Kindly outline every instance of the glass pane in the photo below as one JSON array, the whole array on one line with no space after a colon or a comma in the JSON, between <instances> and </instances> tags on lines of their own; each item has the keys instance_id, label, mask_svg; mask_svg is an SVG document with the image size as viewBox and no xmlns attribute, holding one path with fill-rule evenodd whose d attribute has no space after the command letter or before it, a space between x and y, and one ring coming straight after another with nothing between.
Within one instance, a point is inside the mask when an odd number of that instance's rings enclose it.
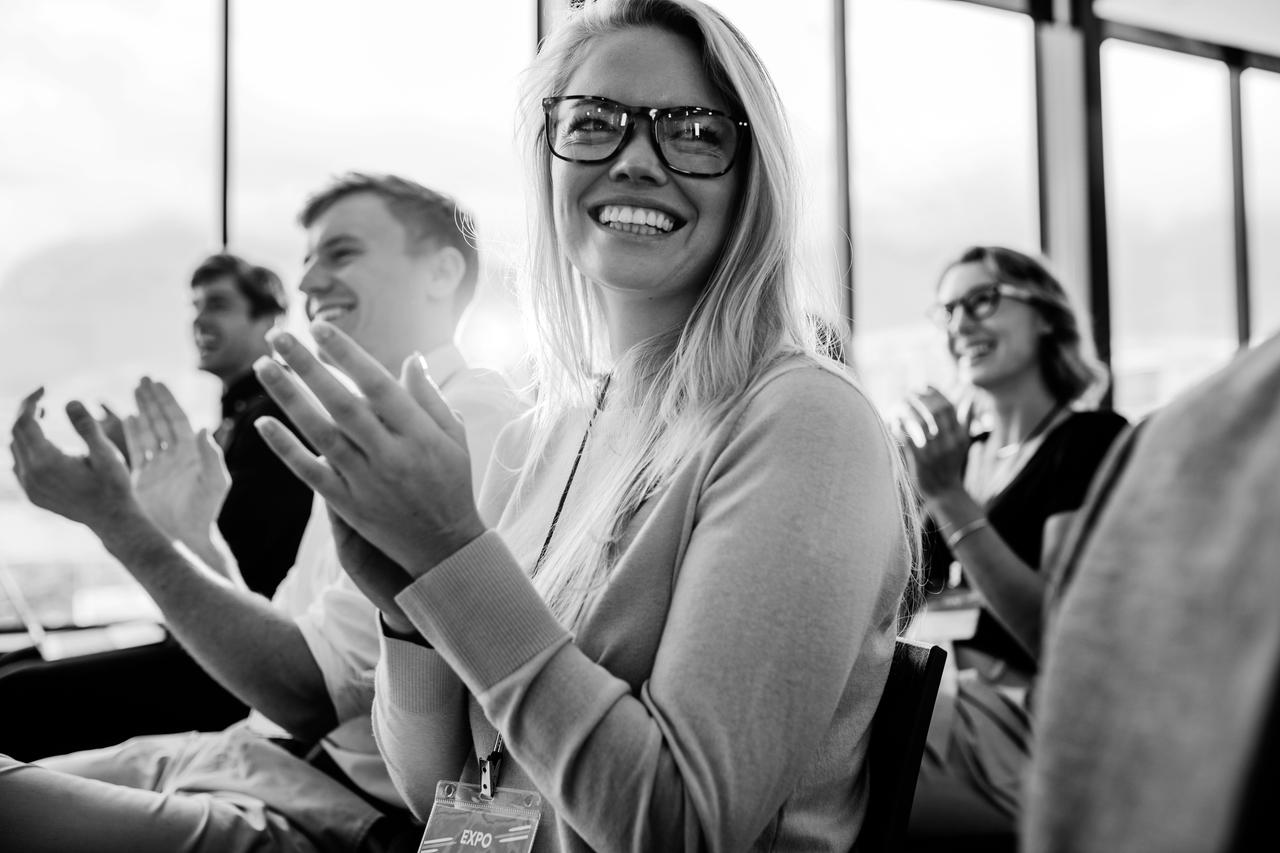
<instances>
[{"instance_id":1,"label":"glass pane","mask_svg":"<svg viewBox=\"0 0 1280 853\"><path fill-rule=\"evenodd\" d=\"M1189 37L1280 56L1280 4L1272 0L1125 0L1094 0L1094 11L1099 17L1121 23L1132 24Z\"/></svg>"},{"instance_id":2,"label":"glass pane","mask_svg":"<svg viewBox=\"0 0 1280 853\"><path fill-rule=\"evenodd\" d=\"M805 270L838 312L842 279L840 244L844 239L836 213L843 199L836 181L836 110L833 17L831 0L794 0L786 5L786 14L780 14L778 5L770 0L711 0L744 34L762 58L781 95L799 152L804 188L801 231Z\"/></svg>"},{"instance_id":3,"label":"glass pane","mask_svg":"<svg viewBox=\"0 0 1280 853\"><path fill-rule=\"evenodd\" d=\"M0 362L0 410L11 416L20 398L38 385L46 386L47 429L59 444L81 447L62 414L63 403L74 397L128 411L134 382L143 372L168 381L195 416L215 413L218 385L194 372L187 279L197 261L218 248L216 99L219 61L218 3L139 0L125 4L78 0L50 3L11 0L0 5L0 230L0 334L7 355ZM37 612L50 623L132 615L141 593L85 529L30 506L18 490L7 463L0 468L0 558L10 565ZM14 616L0 596L0 624Z\"/></svg>"},{"instance_id":4,"label":"glass pane","mask_svg":"<svg viewBox=\"0 0 1280 853\"><path fill-rule=\"evenodd\" d=\"M1129 416L1139 416L1162 404L1190 384L1223 364L1236 349L1235 290L1228 87L1227 68L1218 62L1109 39L1102 47L1102 78L1112 312L1112 347L1116 409Z\"/></svg>"},{"instance_id":5,"label":"glass pane","mask_svg":"<svg viewBox=\"0 0 1280 853\"><path fill-rule=\"evenodd\" d=\"M354 15L350 4L336 0L279 0L269 3L237 3L233 23L233 180L230 205L233 249L276 270L291 289L299 279L306 238L295 220L307 196L348 170L396 173L453 195L476 216L487 266L462 335L463 348L475 363L502 366L519 358L521 335L513 306L502 284L511 247L523 238L524 209L514 141L517 77L532 58L536 40L534 1L503 4L500 13L489 3L426 3L415 0L366 0ZM295 300L295 322L302 302Z\"/></svg>"},{"instance_id":6,"label":"glass pane","mask_svg":"<svg viewBox=\"0 0 1280 853\"><path fill-rule=\"evenodd\" d=\"M952 382L951 365L940 334L924 318L942 268L968 245L998 244L1033 252L1039 247L1033 24L1029 17L968 4L933 0L852 0L848 25L855 283L854 350L858 368L874 399L886 405L896 403L904 392L928 382L945 387Z\"/></svg>"},{"instance_id":7,"label":"glass pane","mask_svg":"<svg viewBox=\"0 0 1280 853\"><path fill-rule=\"evenodd\" d=\"M1280 75L1251 68L1242 74L1242 100L1244 124L1244 161L1250 266L1252 338L1256 342L1280 331L1280 244L1275 237L1280 234Z\"/></svg>"}]
</instances>

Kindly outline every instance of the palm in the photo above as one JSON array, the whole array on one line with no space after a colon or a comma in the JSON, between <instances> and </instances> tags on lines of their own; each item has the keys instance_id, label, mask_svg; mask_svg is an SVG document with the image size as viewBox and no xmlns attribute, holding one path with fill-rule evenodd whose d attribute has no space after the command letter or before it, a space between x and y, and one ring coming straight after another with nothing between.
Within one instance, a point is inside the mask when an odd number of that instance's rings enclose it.
<instances>
[{"instance_id":1,"label":"palm","mask_svg":"<svg viewBox=\"0 0 1280 853\"><path fill-rule=\"evenodd\" d=\"M403 568L352 528L344 519L330 508L328 512L338 557L343 568L363 594L381 611L386 622L392 629L401 633L409 633L415 630L394 599L410 582L411 578Z\"/></svg>"},{"instance_id":2,"label":"palm","mask_svg":"<svg viewBox=\"0 0 1280 853\"><path fill-rule=\"evenodd\" d=\"M147 459L136 462L132 477L135 492L144 510L167 533L176 537L184 529L207 530L217 517L230 485L230 479L215 448L202 455L196 436L187 436Z\"/></svg>"}]
</instances>

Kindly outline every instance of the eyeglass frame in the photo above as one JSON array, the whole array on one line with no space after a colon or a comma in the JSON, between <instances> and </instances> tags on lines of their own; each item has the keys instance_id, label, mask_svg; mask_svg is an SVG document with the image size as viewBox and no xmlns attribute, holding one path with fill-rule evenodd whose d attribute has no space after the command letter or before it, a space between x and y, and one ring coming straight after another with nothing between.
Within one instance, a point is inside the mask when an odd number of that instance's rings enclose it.
<instances>
[{"instance_id":1,"label":"eyeglass frame","mask_svg":"<svg viewBox=\"0 0 1280 853\"><path fill-rule=\"evenodd\" d=\"M637 116L645 115L649 120L651 142L663 166L674 173L697 178L713 178L722 176L730 172L736 162L739 151L749 139L749 122L725 111L695 106L678 106L664 107L634 106L595 95L563 95L542 98L544 117L544 137L549 150L557 158L567 162L590 164L607 162L617 156L626 146L630 140ZM739 132L733 152L723 170L712 173L691 171L674 166L669 160L657 136L657 119L660 114L683 110L698 115L728 118ZM630 120L624 126L617 147L607 156L594 159L571 158L559 153L553 143L552 110L556 105L568 100L587 100L619 107Z\"/></svg>"},{"instance_id":2,"label":"eyeglass frame","mask_svg":"<svg viewBox=\"0 0 1280 853\"><path fill-rule=\"evenodd\" d=\"M938 302L932 305L927 312L931 320L941 328L948 328L955 318L957 309L963 308L964 313L973 321L981 321L990 318L999 310L1001 300L1005 297L1028 304L1035 304L1037 297L1025 289L1004 282L992 281L972 287L962 296L944 303ZM979 292L984 293L990 291L996 295L989 313L979 315L972 309L970 302Z\"/></svg>"}]
</instances>

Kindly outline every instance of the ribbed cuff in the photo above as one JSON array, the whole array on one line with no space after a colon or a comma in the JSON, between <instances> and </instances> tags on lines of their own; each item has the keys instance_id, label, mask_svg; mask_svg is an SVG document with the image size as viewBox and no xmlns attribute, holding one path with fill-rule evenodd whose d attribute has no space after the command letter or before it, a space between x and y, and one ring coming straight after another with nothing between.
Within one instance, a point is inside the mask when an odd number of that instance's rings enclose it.
<instances>
[{"instance_id":1,"label":"ribbed cuff","mask_svg":"<svg viewBox=\"0 0 1280 853\"><path fill-rule=\"evenodd\" d=\"M543 650L563 640L568 633L552 615L497 532L490 530L426 573L398 595L395 600L429 643L441 654L475 694L483 692Z\"/></svg>"},{"instance_id":2,"label":"ribbed cuff","mask_svg":"<svg viewBox=\"0 0 1280 853\"><path fill-rule=\"evenodd\" d=\"M463 688L461 681L437 651L413 642L392 638L382 634L380 638L381 664L378 668L376 690L387 695L393 705L407 712L424 715L434 713L456 701Z\"/></svg>"}]
</instances>

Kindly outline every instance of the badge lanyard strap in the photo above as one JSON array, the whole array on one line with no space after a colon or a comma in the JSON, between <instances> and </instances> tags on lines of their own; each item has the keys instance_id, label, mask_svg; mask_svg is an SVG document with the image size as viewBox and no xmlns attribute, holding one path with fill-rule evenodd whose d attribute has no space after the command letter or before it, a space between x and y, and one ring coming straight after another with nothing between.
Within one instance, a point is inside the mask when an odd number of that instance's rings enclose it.
<instances>
[{"instance_id":1,"label":"badge lanyard strap","mask_svg":"<svg viewBox=\"0 0 1280 853\"><path fill-rule=\"evenodd\" d=\"M544 561L584 452L593 425L602 408L612 375L606 375L597 397L595 407L589 419L540 551L531 574L536 574ZM497 786L504 749L503 737L498 731L491 751L488 755L479 758L481 774L481 797L491 798Z\"/></svg>"}]
</instances>

